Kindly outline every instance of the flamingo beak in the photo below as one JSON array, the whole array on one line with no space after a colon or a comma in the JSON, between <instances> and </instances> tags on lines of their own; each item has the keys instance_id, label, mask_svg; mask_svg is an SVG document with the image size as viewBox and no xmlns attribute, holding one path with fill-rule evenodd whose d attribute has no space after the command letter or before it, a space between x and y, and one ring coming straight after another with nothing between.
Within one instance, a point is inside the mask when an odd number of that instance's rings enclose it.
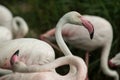
<instances>
[{"instance_id":1,"label":"flamingo beak","mask_svg":"<svg viewBox=\"0 0 120 80\"><path fill-rule=\"evenodd\" d=\"M44 41L46 38L43 34L41 35L40 35L39 39Z\"/></svg>"},{"instance_id":2,"label":"flamingo beak","mask_svg":"<svg viewBox=\"0 0 120 80\"><path fill-rule=\"evenodd\" d=\"M12 56L10 60L10 64L13 65L14 63L14 62L18 61L19 50L17 50Z\"/></svg>"},{"instance_id":3,"label":"flamingo beak","mask_svg":"<svg viewBox=\"0 0 120 80\"><path fill-rule=\"evenodd\" d=\"M89 31L90 37L92 39L94 35L94 28L91 22L85 19L83 18L85 17L80 17L81 21L82 21L82 25Z\"/></svg>"}]
</instances>

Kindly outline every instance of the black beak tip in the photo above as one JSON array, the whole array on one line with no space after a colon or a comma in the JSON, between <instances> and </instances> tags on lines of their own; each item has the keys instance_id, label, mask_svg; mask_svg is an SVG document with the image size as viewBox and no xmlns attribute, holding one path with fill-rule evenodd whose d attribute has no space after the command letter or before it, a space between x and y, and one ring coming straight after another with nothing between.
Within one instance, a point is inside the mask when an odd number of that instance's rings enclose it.
<instances>
[{"instance_id":1,"label":"black beak tip","mask_svg":"<svg viewBox=\"0 0 120 80\"><path fill-rule=\"evenodd\" d=\"M19 54L19 50L18 50L13 54L16 55L18 56Z\"/></svg>"},{"instance_id":2,"label":"black beak tip","mask_svg":"<svg viewBox=\"0 0 120 80\"><path fill-rule=\"evenodd\" d=\"M93 31L91 34L90 32L90 39L93 39L94 33Z\"/></svg>"}]
</instances>

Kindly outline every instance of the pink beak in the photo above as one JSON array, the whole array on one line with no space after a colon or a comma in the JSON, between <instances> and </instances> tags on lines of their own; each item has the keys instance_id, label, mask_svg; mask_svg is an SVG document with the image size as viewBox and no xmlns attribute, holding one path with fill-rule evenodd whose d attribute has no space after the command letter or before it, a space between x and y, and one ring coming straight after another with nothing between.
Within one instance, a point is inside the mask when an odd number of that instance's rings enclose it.
<instances>
[{"instance_id":1,"label":"pink beak","mask_svg":"<svg viewBox=\"0 0 120 80\"><path fill-rule=\"evenodd\" d=\"M92 39L94 35L94 28L92 24L92 23L85 19L83 18L85 17L80 17L81 20L84 27L89 31L90 37Z\"/></svg>"},{"instance_id":2,"label":"pink beak","mask_svg":"<svg viewBox=\"0 0 120 80\"><path fill-rule=\"evenodd\" d=\"M10 64L13 65L15 61L16 63L18 60L19 50L17 50L12 56L10 60Z\"/></svg>"}]
</instances>

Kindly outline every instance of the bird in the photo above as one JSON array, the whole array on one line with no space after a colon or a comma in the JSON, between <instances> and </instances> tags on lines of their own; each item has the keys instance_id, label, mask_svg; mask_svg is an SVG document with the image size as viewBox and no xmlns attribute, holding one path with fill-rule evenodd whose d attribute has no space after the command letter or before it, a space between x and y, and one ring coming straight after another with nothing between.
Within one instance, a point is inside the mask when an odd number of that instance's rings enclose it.
<instances>
[{"instance_id":1,"label":"bird","mask_svg":"<svg viewBox=\"0 0 120 80\"><path fill-rule=\"evenodd\" d=\"M6 7L2 5L0 5L0 14L1 12L0 17L1 17L0 20L0 25L5 27L9 29L9 31L10 29L12 33L14 37L15 38L19 38L23 37L27 34L29 30L28 26L26 22L22 17L18 16L13 17L12 12Z\"/></svg>"},{"instance_id":2,"label":"bird","mask_svg":"<svg viewBox=\"0 0 120 80\"><path fill-rule=\"evenodd\" d=\"M12 55L11 60L12 58L12 63L10 59L10 61L12 64L10 65L15 65L13 66L18 68L18 66L20 70L21 69L20 71L24 71L23 72L8 74L10 75L6 75L2 77L0 77L0 80L34 80L32 79L37 80L85 80L87 72L87 67L83 59L79 57L72 55L65 56L58 58L52 62L50 62L50 63L39 66L27 66L26 64L19 60L19 52L16 52ZM74 66L76 66L74 67L78 70L77 71L76 73L71 73L69 72L71 74L67 74L63 76L62 74L62 76L56 72L51 72L50 70L54 69L63 65L67 65L65 64L70 64Z\"/></svg>"},{"instance_id":3,"label":"bird","mask_svg":"<svg viewBox=\"0 0 120 80\"><path fill-rule=\"evenodd\" d=\"M89 34L86 30L85 28L78 26L80 25L68 24L64 25L62 29L62 34L65 41L77 48L82 48L80 49L86 50L87 53L92 51L98 48L102 48L101 54L100 65L102 69L103 73L109 76L114 77L115 80L119 80L119 77L117 72L109 69L108 64L108 59L110 52L113 36L113 34L112 25L105 19L101 17L92 15L85 15L81 16L83 17L87 20L91 22L92 25L93 23L94 31L94 36L92 40L89 38ZM56 28L54 28L41 35L40 36L41 39L44 40L52 40L57 38L54 38L56 30ZM88 66L88 63L87 64Z\"/></svg>"},{"instance_id":4,"label":"bird","mask_svg":"<svg viewBox=\"0 0 120 80\"><path fill-rule=\"evenodd\" d=\"M55 58L55 53L52 47L47 43L43 41L37 39L31 38L18 38L20 39L9 40L2 43L0 43L0 53L1 51L0 56L0 68L3 69L11 70L11 66L9 61L11 56L14 54L12 53L19 49L20 51L20 60L26 63L26 65L42 65L50 62L54 60Z\"/></svg>"},{"instance_id":5,"label":"bird","mask_svg":"<svg viewBox=\"0 0 120 80\"><path fill-rule=\"evenodd\" d=\"M114 56L114 57L109 60L109 63L110 67L116 67L120 66L120 52L118 53Z\"/></svg>"}]
</instances>

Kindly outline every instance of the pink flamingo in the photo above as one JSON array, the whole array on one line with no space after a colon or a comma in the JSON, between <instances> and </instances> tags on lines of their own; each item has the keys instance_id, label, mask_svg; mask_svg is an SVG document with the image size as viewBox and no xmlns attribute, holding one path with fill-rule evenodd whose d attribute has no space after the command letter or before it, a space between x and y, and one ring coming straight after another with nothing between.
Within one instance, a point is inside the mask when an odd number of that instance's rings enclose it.
<instances>
[{"instance_id":1,"label":"pink flamingo","mask_svg":"<svg viewBox=\"0 0 120 80\"><path fill-rule=\"evenodd\" d=\"M87 72L87 68L85 63L82 58L80 58L76 56L70 55L63 57L57 59L50 63L39 66L28 66L24 63L19 60L19 53L18 51L11 57L11 61L10 61L14 68L14 69L18 69L20 72L22 71L23 73L15 73L7 75L4 76L0 78L0 80L34 80L32 79L37 80L85 80ZM62 76L55 72L51 72L51 70L63 65L67 65L65 64L70 64L74 66L75 66L76 70L76 73L70 73L69 71L69 74ZM25 70L25 74L24 72Z\"/></svg>"},{"instance_id":2,"label":"pink flamingo","mask_svg":"<svg viewBox=\"0 0 120 80\"><path fill-rule=\"evenodd\" d=\"M115 80L119 80L119 77L117 72L109 69L108 64L108 59L111 47L113 37L113 33L111 24L106 20L103 18L96 16L83 15L83 17L92 23L94 27L94 36L92 40L90 39L87 30L82 27L78 27L80 26L72 24L60 25L63 26L62 30L62 34L65 40L65 41L74 46L78 48L80 48L86 50L87 50L87 55L88 57L88 52L92 51L98 48L102 47L101 58L101 66L102 70L104 73L105 74L109 76L114 77ZM56 30L54 27L53 29L52 29L44 34L40 36L41 39L47 41L45 40L52 39L50 40L54 39L54 37ZM58 38L57 36L56 40ZM88 60L87 63L88 65Z\"/></svg>"}]
</instances>

